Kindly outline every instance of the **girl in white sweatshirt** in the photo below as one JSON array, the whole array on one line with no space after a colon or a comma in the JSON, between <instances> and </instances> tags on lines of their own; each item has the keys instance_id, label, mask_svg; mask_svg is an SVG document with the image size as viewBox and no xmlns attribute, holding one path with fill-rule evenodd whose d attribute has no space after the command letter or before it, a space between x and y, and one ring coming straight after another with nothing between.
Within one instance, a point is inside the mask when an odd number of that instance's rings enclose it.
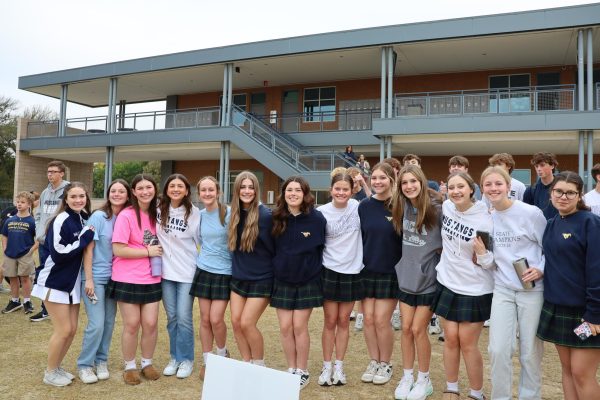
<instances>
[{"instance_id":1,"label":"girl in white sweatshirt","mask_svg":"<svg viewBox=\"0 0 600 400\"><path fill-rule=\"evenodd\" d=\"M477 233L483 231L492 234L492 218L484 203L474 200L475 184L472 178L465 172L455 172L447 179L448 199L442 205L443 216L442 231L443 250L440 261L436 268L438 285L436 296L432 309L441 318L445 334L444 353L444 364L447 386L443 397L459 399L458 376L461 353L463 357L469 378L470 390L469 398L483 400L483 359L478 347L478 342L484 323L490 316L494 281L491 269L494 265L493 256Z\"/></svg>"}]
</instances>

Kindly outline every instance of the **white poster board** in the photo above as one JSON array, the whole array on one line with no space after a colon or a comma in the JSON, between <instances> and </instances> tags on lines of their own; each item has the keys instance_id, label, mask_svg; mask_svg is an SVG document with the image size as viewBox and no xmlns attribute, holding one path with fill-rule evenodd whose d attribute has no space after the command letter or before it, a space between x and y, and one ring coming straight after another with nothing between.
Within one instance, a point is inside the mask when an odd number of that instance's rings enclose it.
<instances>
[{"instance_id":1,"label":"white poster board","mask_svg":"<svg viewBox=\"0 0 600 400\"><path fill-rule=\"evenodd\" d=\"M207 360L206 371L202 391L201 400L299 400L300 376L286 372L276 370L211 354L209 354Z\"/></svg>"}]
</instances>

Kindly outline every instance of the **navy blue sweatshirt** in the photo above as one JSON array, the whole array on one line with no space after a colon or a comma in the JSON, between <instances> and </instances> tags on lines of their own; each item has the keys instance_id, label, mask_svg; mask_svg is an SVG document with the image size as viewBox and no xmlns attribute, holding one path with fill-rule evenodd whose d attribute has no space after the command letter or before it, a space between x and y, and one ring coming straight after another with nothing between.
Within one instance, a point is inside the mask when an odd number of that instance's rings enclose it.
<instances>
[{"instance_id":1,"label":"navy blue sweatshirt","mask_svg":"<svg viewBox=\"0 0 600 400\"><path fill-rule=\"evenodd\" d=\"M363 246L363 257L364 269L371 272L395 274L395 266L402 256L402 236L397 234L394 228L390 211L386 209L385 202L371 197L360 202L358 209L358 213L360 218Z\"/></svg>"},{"instance_id":2,"label":"navy blue sweatshirt","mask_svg":"<svg viewBox=\"0 0 600 400\"><path fill-rule=\"evenodd\" d=\"M531 186L526 188L523 198L523 202L538 207L543 213L547 220L551 219L559 213L552 204L550 200L550 190L551 182L549 185L545 185L542 183L540 178L538 178L535 184Z\"/></svg>"},{"instance_id":3,"label":"navy blue sweatshirt","mask_svg":"<svg viewBox=\"0 0 600 400\"><path fill-rule=\"evenodd\" d=\"M84 213L79 214L68 208L55 217L50 226L46 235L45 242L45 246L49 249L50 253L38 277L37 284L49 288L69 292L73 290L82 265L83 251L88 244L94 239L94 232L85 226Z\"/></svg>"},{"instance_id":4,"label":"navy blue sweatshirt","mask_svg":"<svg viewBox=\"0 0 600 400\"><path fill-rule=\"evenodd\" d=\"M275 279L290 284L298 285L307 283L320 278L322 267L322 257L325 240L326 218L318 211L313 209L307 214L292 215L288 216L286 230L279 236L275 238L276 254L273 263Z\"/></svg>"},{"instance_id":5,"label":"navy blue sweatshirt","mask_svg":"<svg viewBox=\"0 0 600 400\"><path fill-rule=\"evenodd\" d=\"M595 324L600 324L600 218L589 211L579 211L565 217L558 215L548 222L543 237L543 247L545 258L544 287L544 300L557 305L585 308L583 319Z\"/></svg>"},{"instance_id":6,"label":"navy blue sweatshirt","mask_svg":"<svg viewBox=\"0 0 600 400\"><path fill-rule=\"evenodd\" d=\"M241 237L246 220L247 214L245 210L240 210L240 221L237 227L237 248L232 254L232 277L239 280L244 280L253 281L264 280L273 278L273 268L272 261L275 251L274 242L271 235L272 225L272 219L271 210L261 204L258 208L259 214L258 226L259 230L258 236L252 252L245 252L240 250Z\"/></svg>"}]
</instances>

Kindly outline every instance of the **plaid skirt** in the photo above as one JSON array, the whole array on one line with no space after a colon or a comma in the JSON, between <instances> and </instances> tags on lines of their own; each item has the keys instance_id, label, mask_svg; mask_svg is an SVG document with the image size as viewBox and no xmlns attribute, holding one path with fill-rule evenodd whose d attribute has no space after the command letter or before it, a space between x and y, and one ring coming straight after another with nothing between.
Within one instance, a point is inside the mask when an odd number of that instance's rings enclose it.
<instances>
[{"instance_id":1,"label":"plaid skirt","mask_svg":"<svg viewBox=\"0 0 600 400\"><path fill-rule=\"evenodd\" d=\"M161 283L149 284L137 284L121 282L117 282L110 279L106 287L106 296L120 302L134 304L147 304L157 302L162 299L162 290Z\"/></svg>"},{"instance_id":2,"label":"plaid skirt","mask_svg":"<svg viewBox=\"0 0 600 400\"><path fill-rule=\"evenodd\" d=\"M396 273L381 273L369 271L363 269L360 274L364 289L365 290L364 295L365 298L386 299L399 299L399 287Z\"/></svg>"},{"instance_id":3,"label":"plaid skirt","mask_svg":"<svg viewBox=\"0 0 600 400\"><path fill-rule=\"evenodd\" d=\"M322 285L319 278L310 282L298 285L290 284L276 280L274 282L270 305L275 308L290 310L294 310L307 309L317 307L321 307L323 303Z\"/></svg>"},{"instance_id":4,"label":"plaid skirt","mask_svg":"<svg viewBox=\"0 0 600 400\"><path fill-rule=\"evenodd\" d=\"M431 309L439 316L447 320L457 322L484 322L490 318L492 298L492 293L476 296L461 295L452 291L446 287L440 284L437 289Z\"/></svg>"},{"instance_id":5,"label":"plaid skirt","mask_svg":"<svg viewBox=\"0 0 600 400\"><path fill-rule=\"evenodd\" d=\"M323 296L324 300L339 302L351 302L364 299L365 297L363 284L359 274L344 274L333 271L327 268L323 268L321 277Z\"/></svg>"},{"instance_id":6,"label":"plaid skirt","mask_svg":"<svg viewBox=\"0 0 600 400\"><path fill-rule=\"evenodd\" d=\"M254 281L241 280L231 277L230 290L241 296L247 298L267 298L271 297L273 289L273 279Z\"/></svg>"},{"instance_id":7,"label":"plaid skirt","mask_svg":"<svg viewBox=\"0 0 600 400\"><path fill-rule=\"evenodd\" d=\"M544 341L552 342L552 343L568 347L583 348L600 348L600 335L595 336L591 336L585 340L581 340L574 332L574 329L582 323L581 319L585 311L584 308L563 306L544 301L540 317L537 333L537 337Z\"/></svg>"},{"instance_id":8,"label":"plaid skirt","mask_svg":"<svg viewBox=\"0 0 600 400\"><path fill-rule=\"evenodd\" d=\"M195 297L204 298L212 300L229 300L231 288L230 287L231 275L219 274L213 273L197 268L192 283L189 294Z\"/></svg>"},{"instance_id":9,"label":"plaid skirt","mask_svg":"<svg viewBox=\"0 0 600 400\"><path fill-rule=\"evenodd\" d=\"M433 304L435 297L435 292L424 294L411 294L403 291L399 289L399 294L398 298L400 301L413 307L422 306L430 306Z\"/></svg>"}]
</instances>

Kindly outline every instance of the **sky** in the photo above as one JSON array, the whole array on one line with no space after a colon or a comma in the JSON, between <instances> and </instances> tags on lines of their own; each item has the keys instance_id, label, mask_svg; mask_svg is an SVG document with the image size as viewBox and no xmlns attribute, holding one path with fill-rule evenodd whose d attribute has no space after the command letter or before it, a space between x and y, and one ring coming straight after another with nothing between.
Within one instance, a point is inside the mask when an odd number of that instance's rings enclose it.
<instances>
[{"instance_id":1,"label":"sky","mask_svg":"<svg viewBox=\"0 0 600 400\"><path fill-rule=\"evenodd\" d=\"M0 17L0 95L18 99L21 108L36 105L47 106L58 112L60 101L18 89L18 77L28 75L143 57L242 43L343 30L483 15L584 4L593 2L577 0L507 0L503 1L481 0L426 0L414 2L399 0L340 1L306 0L299 2L272 0L241 1L237 0L204 1L200 0L19 0L3 2ZM106 114L103 109L90 109L69 103L67 110L67 117L98 115ZM128 107L127 112L138 111Z\"/></svg>"}]
</instances>

